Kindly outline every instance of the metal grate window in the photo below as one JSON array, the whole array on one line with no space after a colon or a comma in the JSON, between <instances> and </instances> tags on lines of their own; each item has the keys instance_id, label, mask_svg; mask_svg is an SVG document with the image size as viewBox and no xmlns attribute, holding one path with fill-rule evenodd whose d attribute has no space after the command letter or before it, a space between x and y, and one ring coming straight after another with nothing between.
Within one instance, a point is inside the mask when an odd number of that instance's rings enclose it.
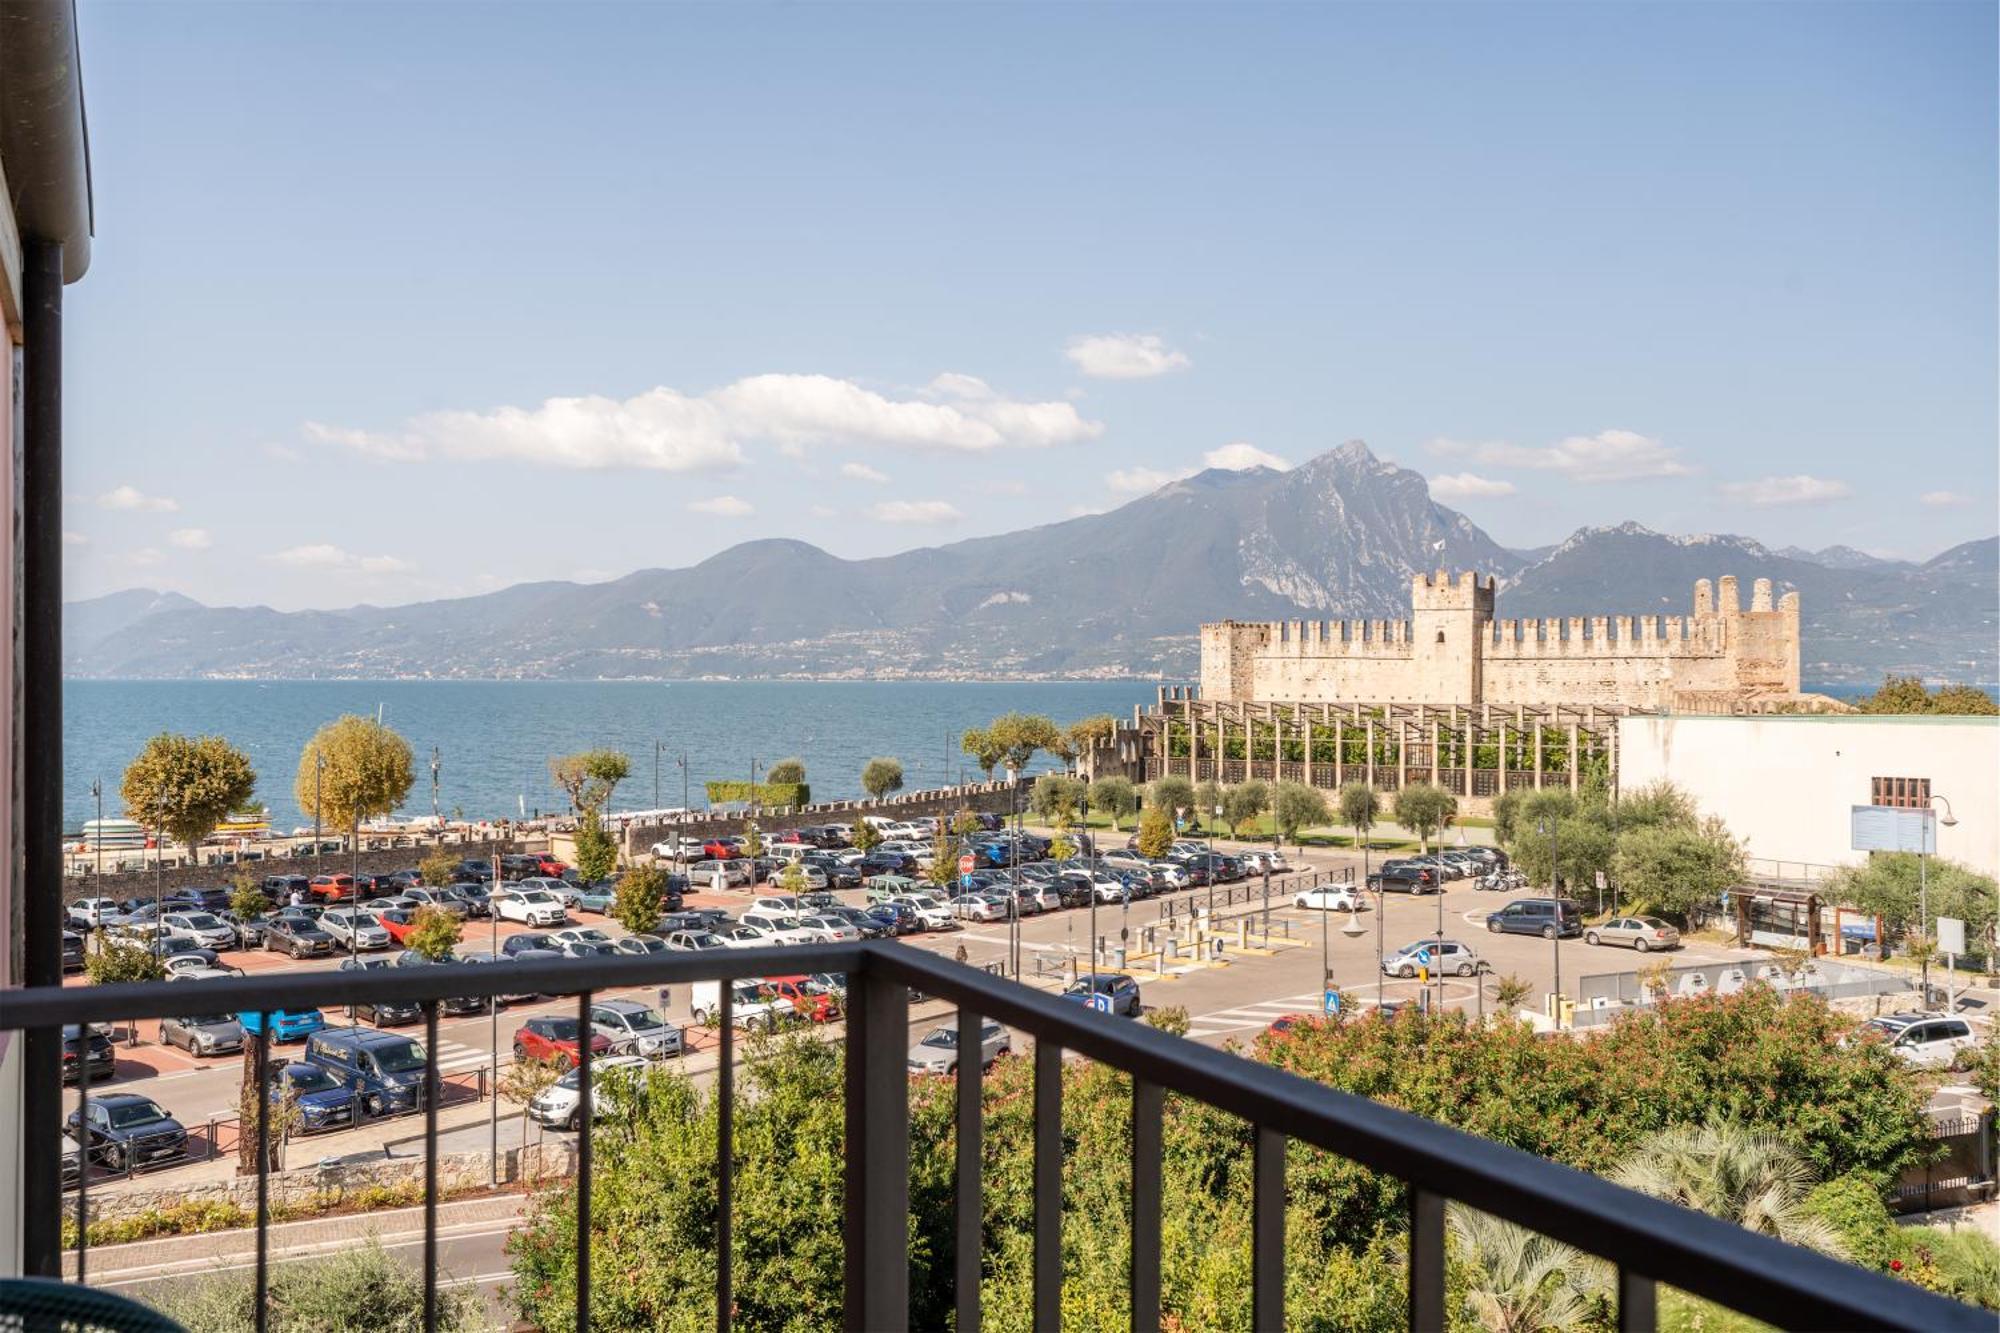
<instances>
[{"instance_id":1,"label":"metal grate window","mask_svg":"<svg viewBox=\"0 0 2000 1333\"><path fill-rule=\"evenodd\" d=\"M1871 781L1871 804L1906 809L1922 809L1930 806L1930 780L1926 778L1888 777L1873 777Z\"/></svg>"}]
</instances>

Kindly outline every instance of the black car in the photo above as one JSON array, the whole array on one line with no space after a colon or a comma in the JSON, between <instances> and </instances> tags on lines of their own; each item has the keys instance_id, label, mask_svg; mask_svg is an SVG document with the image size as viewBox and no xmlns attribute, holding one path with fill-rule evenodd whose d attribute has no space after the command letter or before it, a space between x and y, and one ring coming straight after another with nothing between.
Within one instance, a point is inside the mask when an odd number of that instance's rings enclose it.
<instances>
[{"instance_id":1,"label":"black car","mask_svg":"<svg viewBox=\"0 0 2000 1333\"><path fill-rule=\"evenodd\" d=\"M417 1022L423 1017L420 1005L414 1001L396 1000L363 1001L351 1007L356 1020L365 1019L378 1027L388 1027ZM341 971L366 971L383 969L392 965L387 959L348 958L339 965Z\"/></svg>"},{"instance_id":2,"label":"black car","mask_svg":"<svg viewBox=\"0 0 2000 1333\"><path fill-rule=\"evenodd\" d=\"M266 896L276 903L284 904L290 902L293 893L310 894L310 880L304 875L273 875L264 877L261 887Z\"/></svg>"},{"instance_id":3,"label":"black car","mask_svg":"<svg viewBox=\"0 0 2000 1333\"><path fill-rule=\"evenodd\" d=\"M915 877L919 872L919 867L914 857L904 853L876 849L863 856L853 867L864 880L878 875L893 874Z\"/></svg>"},{"instance_id":4,"label":"black car","mask_svg":"<svg viewBox=\"0 0 2000 1333\"><path fill-rule=\"evenodd\" d=\"M1386 865L1383 870L1369 876L1365 886L1372 892L1401 892L1414 894L1426 894L1438 891L1435 875L1427 867L1403 865L1392 868Z\"/></svg>"},{"instance_id":5,"label":"black car","mask_svg":"<svg viewBox=\"0 0 2000 1333\"><path fill-rule=\"evenodd\" d=\"M894 933L893 925L882 918L856 908L842 905L829 909L826 913L846 922L856 928L864 939L882 938Z\"/></svg>"},{"instance_id":6,"label":"black car","mask_svg":"<svg viewBox=\"0 0 2000 1333\"><path fill-rule=\"evenodd\" d=\"M270 919L265 929L263 944L265 951L286 951L293 959L302 959L308 956L329 954L333 952L335 941L331 935L314 924L308 917L282 914Z\"/></svg>"},{"instance_id":7,"label":"black car","mask_svg":"<svg viewBox=\"0 0 2000 1333\"><path fill-rule=\"evenodd\" d=\"M116 1057L111 1041L105 1033L93 1027L88 1035L87 1052L82 1029L77 1025L66 1025L63 1030L63 1064L62 1081L66 1084L79 1082L80 1072L87 1070L90 1080L109 1077L115 1072Z\"/></svg>"},{"instance_id":8,"label":"black car","mask_svg":"<svg viewBox=\"0 0 2000 1333\"><path fill-rule=\"evenodd\" d=\"M455 882L490 883L493 877L493 863L489 860L480 860L466 859L461 861L452 869L452 878Z\"/></svg>"},{"instance_id":9,"label":"black car","mask_svg":"<svg viewBox=\"0 0 2000 1333\"><path fill-rule=\"evenodd\" d=\"M90 1100L87 1139L90 1159L117 1171L183 1158L187 1150L187 1133L180 1123L147 1096L121 1092ZM82 1111L72 1111L66 1121L71 1137L80 1139L86 1134Z\"/></svg>"},{"instance_id":10,"label":"black car","mask_svg":"<svg viewBox=\"0 0 2000 1333\"><path fill-rule=\"evenodd\" d=\"M228 907L232 895L228 889L212 887L185 887L176 890L163 900L163 910L173 911L190 909L211 912L220 912Z\"/></svg>"},{"instance_id":11,"label":"black car","mask_svg":"<svg viewBox=\"0 0 2000 1333\"><path fill-rule=\"evenodd\" d=\"M86 963L84 940L82 934L65 929L62 933L61 949L62 967L65 973L84 970Z\"/></svg>"},{"instance_id":12,"label":"black car","mask_svg":"<svg viewBox=\"0 0 2000 1333\"><path fill-rule=\"evenodd\" d=\"M444 997L438 1001L440 1011L447 1015L460 1016L487 1012L488 1002L485 998L476 996ZM438 966L465 967L465 961L456 957L433 959L415 950L405 949L392 960L392 965L398 968Z\"/></svg>"}]
</instances>

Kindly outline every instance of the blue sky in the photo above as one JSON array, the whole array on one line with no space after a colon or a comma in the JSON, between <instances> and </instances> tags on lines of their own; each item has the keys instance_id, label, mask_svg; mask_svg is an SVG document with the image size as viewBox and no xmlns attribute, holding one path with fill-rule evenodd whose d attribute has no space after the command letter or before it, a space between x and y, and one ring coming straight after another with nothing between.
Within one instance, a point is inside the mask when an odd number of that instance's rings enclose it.
<instances>
[{"instance_id":1,"label":"blue sky","mask_svg":"<svg viewBox=\"0 0 2000 1333\"><path fill-rule=\"evenodd\" d=\"M853 557L1031 525L1113 505L1204 462L1300 461L1353 437L1432 478L1434 494L1517 547L1557 541L1582 524L1623 522L1921 557L1996 529L1995 17L1990 4L769 7L87 4L82 12L98 230L91 274L70 296L68 491L72 596L145 584L216 602L337 607L693 563L739 540L783 534Z\"/></svg>"}]
</instances>

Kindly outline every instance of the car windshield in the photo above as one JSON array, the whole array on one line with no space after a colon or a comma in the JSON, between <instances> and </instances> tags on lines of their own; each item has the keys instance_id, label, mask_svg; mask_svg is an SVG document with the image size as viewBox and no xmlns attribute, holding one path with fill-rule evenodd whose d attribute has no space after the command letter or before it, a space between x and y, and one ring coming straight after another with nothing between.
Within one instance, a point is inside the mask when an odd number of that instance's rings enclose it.
<instances>
[{"instance_id":1,"label":"car windshield","mask_svg":"<svg viewBox=\"0 0 2000 1333\"><path fill-rule=\"evenodd\" d=\"M613 1021L621 1017L630 1028L637 1031L648 1031L660 1028L664 1025L661 1019L649 1009L640 1009L633 1011L628 1011L621 1014L613 1015Z\"/></svg>"},{"instance_id":2,"label":"car windshield","mask_svg":"<svg viewBox=\"0 0 2000 1333\"><path fill-rule=\"evenodd\" d=\"M330 1073L315 1065L293 1066L287 1077L290 1088L294 1093L303 1094L340 1089L341 1085Z\"/></svg>"},{"instance_id":3,"label":"car windshield","mask_svg":"<svg viewBox=\"0 0 2000 1333\"><path fill-rule=\"evenodd\" d=\"M575 1041L578 1031L578 1021L573 1018L556 1018L548 1020L544 1028L544 1034L552 1040L563 1041Z\"/></svg>"},{"instance_id":4,"label":"car windshield","mask_svg":"<svg viewBox=\"0 0 2000 1333\"><path fill-rule=\"evenodd\" d=\"M405 1041L377 1048L373 1053L374 1064L382 1073L402 1073L423 1069L426 1063L425 1055L421 1047L413 1041ZM575 1020L570 1020L573 1031Z\"/></svg>"},{"instance_id":5,"label":"car windshield","mask_svg":"<svg viewBox=\"0 0 2000 1333\"><path fill-rule=\"evenodd\" d=\"M157 1122L167 1119L166 1113L156 1104L148 1100L110 1105L107 1109L111 1125L115 1128L129 1128Z\"/></svg>"},{"instance_id":6,"label":"car windshield","mask_svg":"<svg viewBox=\"0 0 2000 1333\"><path fill-rule=\"evenodd\" d=\"M234 1015L224 1014L185 1018L180 1021L185 1025L192 1027L210 1027L219 1026L237 1021Z\"/></svg>"},{"instance_id":7,"label":"car windshield","mask_svg":"<svg viewBox=\"0 0 2000 1333\"><path fill-rule=\"evenodd\" d=\"M957 1034L954 1029L946 1028L939 1028L924 1037L921 1044L925 1046L947 1049L955 1049L957 1045Z\"/></svg>"},{"instance_id":8,"label":"car windshield","mask_svg":"<svg viewBox=\"0 0 2000 1333\"><path fill-rule=\"evenodd\" d=\"M524 891L518 895L525 902L538 905L544 905L555 901L553 895L545 891L539 890Z\"/></svg>"},{"instance_id":9,"label":"car windshield","mask_svg":"<svg viewBox=\"0 0 2000 1333\"><path fill-rule=\"evenodd\" d=\"M204 912L187 914L183 916L182 920L188 927L200 930L213 929L221 925L213 915Z\"/></svg>"}]
</instances>

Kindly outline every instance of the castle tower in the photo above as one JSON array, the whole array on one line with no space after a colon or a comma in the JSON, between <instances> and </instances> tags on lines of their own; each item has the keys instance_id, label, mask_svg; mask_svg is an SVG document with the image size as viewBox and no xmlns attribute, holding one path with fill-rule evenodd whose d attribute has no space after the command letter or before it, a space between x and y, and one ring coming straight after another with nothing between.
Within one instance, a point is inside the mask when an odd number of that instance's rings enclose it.
<instances>
[{"instance_id":1,"label":"castle tower","mask_svg":"<svg viewBox=\"0 0 2000 1333\"><path fill-rule=\"evenodd\" d=\"M1412 697L1429 702L1472 705L1483 697L1483 638L1490 633L1496 586L1490 577L1483 581L1470 571L1454 576L1440 569L1436 574L1415 576L1412 581L1411 656L1410 669L1415 677Z\"/></svg>"}]
</instances>

